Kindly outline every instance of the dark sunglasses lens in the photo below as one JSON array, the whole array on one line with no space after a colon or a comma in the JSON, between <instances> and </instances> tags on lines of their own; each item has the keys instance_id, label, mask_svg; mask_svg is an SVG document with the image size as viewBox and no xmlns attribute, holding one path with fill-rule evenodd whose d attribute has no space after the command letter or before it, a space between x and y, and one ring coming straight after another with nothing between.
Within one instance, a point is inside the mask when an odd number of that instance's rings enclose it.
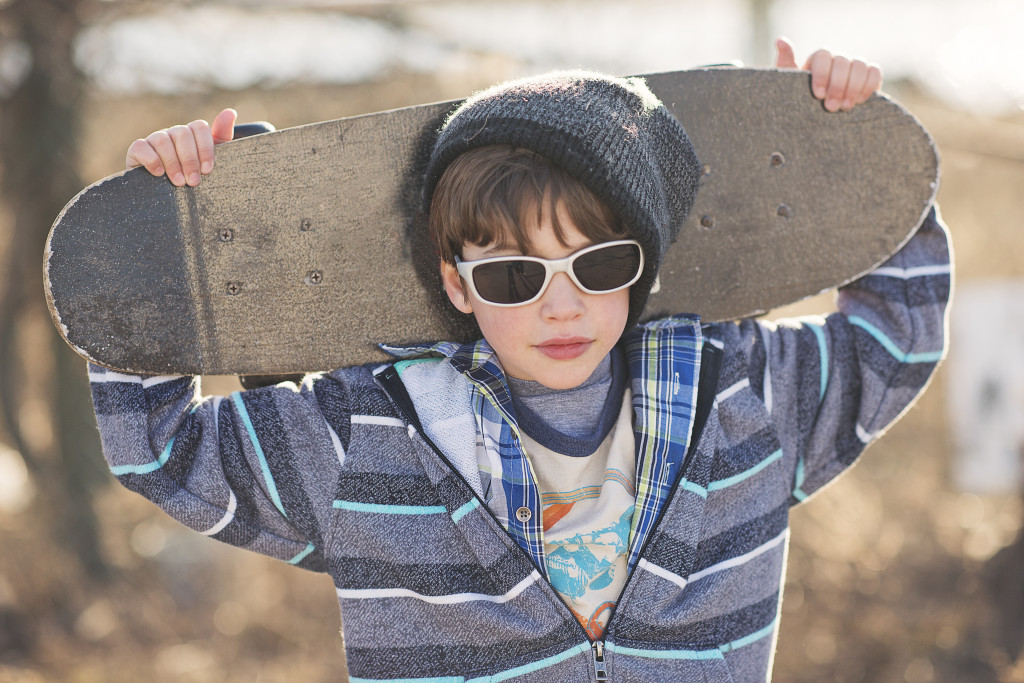
<instances>
[{"instance_id":1,"label":"dark sunglasses lens","mask_svg":"<svg viewBox=\"0 0 1024 683\"><path fill-rule=\"evenodd\" d=\"M574 260L572 268L576 277L583 286L589 290L597 292L612 290L624 286L637 276L640 268L641 254L639 246L632 244L623 244L596 249L580 256Z\"/></svg>"},{"instance_id":2,"label":"dark sunglasses lens","mask_svg":"<svg viewBox=\"0 0 1024 683\"><path fill-rule=\"evenodd\" d=\"M504 304L520 303L529 300L539 292L545 280L545 267L540 263L524 260L515 260L482 264L475 267L472 273L473 281L479 295L485 300L493 303Z\"/></svg>"}]
</instances>

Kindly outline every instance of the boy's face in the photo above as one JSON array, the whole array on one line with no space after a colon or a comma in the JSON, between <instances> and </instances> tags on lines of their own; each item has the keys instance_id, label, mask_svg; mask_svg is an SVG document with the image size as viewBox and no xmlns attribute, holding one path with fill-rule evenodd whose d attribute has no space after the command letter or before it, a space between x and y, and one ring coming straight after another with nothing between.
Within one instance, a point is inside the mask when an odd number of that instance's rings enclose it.
<instances>
[{"instance_id":1,"label":"boy's face","mask_svg":"<svg viewBox=\"0 0 1024 683\"><path fill-rule=\"evenodd\" d=\"M448 296L456 308L466 313L473 313L484 337L495 351L505 372L515 378L536 381L554 389L567 389L577 386L587 379L619 339L624 329L629 310L629 288L606 294L589 294L580 290L565 273L556 273L539 300L522 306L504 307L491 305L478 299L464 285L452 264L442 263L442 276ZM573 223L561 203L556 209L568 246L563 246L557 237L546 207L537 225L530 229L531 255L548 259L563 258L592 244ZM520 254L514 243L502 249L493 246L463 245L462 258L466 262L490 257Z\"/></svg>"}]
</instances>

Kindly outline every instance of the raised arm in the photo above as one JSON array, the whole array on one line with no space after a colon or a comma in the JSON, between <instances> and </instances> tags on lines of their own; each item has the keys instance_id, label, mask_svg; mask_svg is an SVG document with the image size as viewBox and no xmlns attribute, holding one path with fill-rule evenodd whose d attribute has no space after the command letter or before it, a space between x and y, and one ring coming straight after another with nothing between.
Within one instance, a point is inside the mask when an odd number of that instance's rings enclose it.
<instances>
[{"instance_id":1,"label":"raised arm","mask_svg":"<svg viewBox=\"0 0 1024 683\"><path fill-rule=\"evenodd\" d=\"M725 362L726 399L720 398L720 414L726 423L743 420L745 413L733 413L742 403L743 389L748 388L765 404L773 428L757 437L776 441L781 465L786 468L792 503L802 501L848 467L871 441L875 440L910 407L926 386L947 348L946 324L952 276L949 236L933 206L918 231L901 249L879 267L838 290L838 312L826 317L805 317L771 322L751 320L711 328L727 340L726 348L740 350ZM881 84L881 72L876 66L818 50L802 67L812 73L812 90L830 112L848 109L867 99ZM796 68L791 44L780 38L776 67Z\"/></svg>"},{"instance_id":2,"label":"raised arm","mask_svg":"<svg viewBox=\"0 0 1024 683\"><path fill-rule=\"evenodd\" d=\"M156 503L169 515L206 536L313 570L325 571L325 546L330 534L333 501L351 433L348 393L340 376L310 376L300 387L292 383L224 396L201 397L198 378L129 375L89 365L93 400L105 458L121 484Z\"/></svg>"},{"instance_id":3,"label":"raised arm","mask_svg":"<svg viewBox=\"0 0 1024 683\"><path fill-rule=\"evenodd\" d=\"M743 360L737 359L735 377L754 390L770 414L791 484L792 502L800 502L839 474L911 406L929 382L947 347L947 315L952 276L948 233L933 208L918 231L902 249L879 267L839 290L837 313L824 317L806 317L769 322L749 320L722 328L724 335L733 336L732 347L742 349ZM724 415L732 409L727 400L719 407Z\"/></svg>"}]
</instances>

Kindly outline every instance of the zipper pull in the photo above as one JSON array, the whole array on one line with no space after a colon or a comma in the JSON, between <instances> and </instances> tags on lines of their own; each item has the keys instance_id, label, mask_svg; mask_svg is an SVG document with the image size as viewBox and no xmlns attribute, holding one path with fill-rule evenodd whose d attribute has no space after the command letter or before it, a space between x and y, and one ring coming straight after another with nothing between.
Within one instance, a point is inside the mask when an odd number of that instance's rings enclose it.
<instances>
[{"instance_id":1,"label":"zipper pull","mask_svg":"<svg viewBox=\"0 0 1024 683\"><path fill-rule=\"evenodd\" d=\"M595 672L595 681L608 681L607 671L605 667L604 656L604 642L599 640L592 643L592 648L594 660Z\"/></svg>"}]
</instances>

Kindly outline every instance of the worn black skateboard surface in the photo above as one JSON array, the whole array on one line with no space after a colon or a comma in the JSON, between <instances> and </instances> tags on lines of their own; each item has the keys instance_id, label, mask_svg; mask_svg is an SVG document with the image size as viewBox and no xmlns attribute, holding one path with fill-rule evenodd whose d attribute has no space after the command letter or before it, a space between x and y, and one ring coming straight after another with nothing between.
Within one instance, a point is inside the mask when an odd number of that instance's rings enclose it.
<instances>
[{"instance_id":1,"label":"worn black skateboard surface","mask_svg":"<svg viewBox=\"0 0 1024 683\"><path fill-rule=\"evenodd\" d=\"M178 188L139 169L111 176L85 189L67 205L53 226L44 257L46 292L54 322L70 346L87 359L112 368L147 373L267 374L328 369L387 358L375 344L478 337L473 320L456 311L443 295L433 249L427 241L420 204L421 177L434 135L453 103L439 103L291 128L219 145L216 170L196 188ZM850 281L882 261L906 241L920 222L937 189L938 158L930 137L912 115L880 95L848 113L829 114L811 95L808 74L761 69L707 69L647 75L648 84L685 126L706 169L692 212L661 270L661 290L652 296L645 316L694 311L708 320L734 319L769 310Z\"/></svg>"}]
</instances>

